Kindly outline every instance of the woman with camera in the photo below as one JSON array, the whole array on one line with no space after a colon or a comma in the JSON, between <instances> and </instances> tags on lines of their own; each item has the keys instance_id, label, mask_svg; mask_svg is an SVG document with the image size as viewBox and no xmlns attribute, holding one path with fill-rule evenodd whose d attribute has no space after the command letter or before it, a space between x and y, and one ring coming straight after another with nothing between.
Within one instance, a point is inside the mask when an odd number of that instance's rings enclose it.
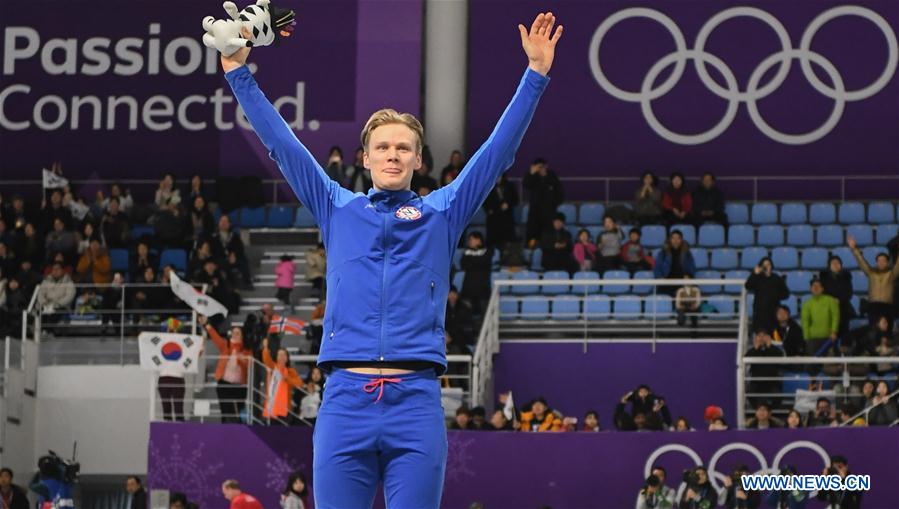
<instances>
[{"instance_id":1,"label":"woman with camera","mask_svg":"<svg viewBox=\"0 0 899 509\"><path fill-rule=\"evenodd\" d=\"M718 502L718 492L710 483L707 470L703 466L699 466L684 472L683 479L685 486L679 505L679 509L711 509L717 506Z\"/></svg>"}]
</instances>

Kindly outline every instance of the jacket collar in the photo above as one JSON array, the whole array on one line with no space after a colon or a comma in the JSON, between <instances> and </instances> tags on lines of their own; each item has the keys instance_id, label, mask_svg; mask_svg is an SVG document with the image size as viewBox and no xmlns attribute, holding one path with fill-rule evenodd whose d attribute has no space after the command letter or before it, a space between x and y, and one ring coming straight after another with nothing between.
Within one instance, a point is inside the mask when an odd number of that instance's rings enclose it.
<instances>
[{"instance_id":1,"label":"jacket collar","mask_svg":"<svg viewBox=\"0 0 899 509\"><path fill-rule=\"evenodd\" d=\"M418 196L409 189L397 191L386 191L388 190L377 191L373 188L368 191L367 196L372 203L377 204L382 204L388 207L395 207L407 202Z\"/></svg>"}]
</instances>

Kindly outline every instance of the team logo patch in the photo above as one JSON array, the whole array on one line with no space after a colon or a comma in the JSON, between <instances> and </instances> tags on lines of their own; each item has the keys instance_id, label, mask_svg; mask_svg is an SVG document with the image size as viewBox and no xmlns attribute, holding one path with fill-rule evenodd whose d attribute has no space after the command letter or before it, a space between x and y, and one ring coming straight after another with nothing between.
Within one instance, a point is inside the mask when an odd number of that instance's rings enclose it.
<instances>
[{"instance_id":1,"label":"team logo patch","mask_svg":"<svg viewBox=\"0 0 899 509\"><path fill-rule=\"evenodd\" d=\"M163 345L161 349L162 356L167 360L172 361L176 361L180 359L182 355L182 351L181 346L174 342L170 342Z\"/></svg>"},{"instance_id":2,"label":"team logo patch","mask_svg":"<svg viewBox=\"0 0 899 509\"><path fill-rule=\"evenodd\" d=\"M411 206L403 206L397 210L395 214L396 218L403 220L409 221L413 221L419 219L422 215L420 210L415 207Z\"/></svg>"}]
</instances>

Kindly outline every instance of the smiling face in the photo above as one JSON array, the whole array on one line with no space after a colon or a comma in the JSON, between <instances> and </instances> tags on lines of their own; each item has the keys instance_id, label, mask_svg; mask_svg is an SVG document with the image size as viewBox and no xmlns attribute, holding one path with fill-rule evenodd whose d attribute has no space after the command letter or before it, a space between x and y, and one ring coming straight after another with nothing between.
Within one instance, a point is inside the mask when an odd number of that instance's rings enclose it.
<instances>
[{"instance_id":1,"label":"smiling face","mask_svg":"<svg viewBox=\"0 0 899 509\"><path fill-rule=\"evenodd\" d=\"M422 166L422 158L419 149L416 133L404 124L390 123L378 127L371 131L367 150L363 156L364 167L371 171L372 180L375 189L394 191L409 189L414 171Z\"/></svg>"}]
</instances>

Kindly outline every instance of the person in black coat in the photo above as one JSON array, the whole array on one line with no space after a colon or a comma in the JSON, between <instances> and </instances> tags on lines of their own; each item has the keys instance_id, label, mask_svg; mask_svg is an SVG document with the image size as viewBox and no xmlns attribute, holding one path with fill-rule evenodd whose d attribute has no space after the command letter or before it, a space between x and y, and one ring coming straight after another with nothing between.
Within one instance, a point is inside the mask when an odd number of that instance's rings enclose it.
<instances>
[{"instance_id":1,"label":"person in black coat","mask_svg":"<svg viewBox=\"0 0 899 509\"><path fill-rule=\"evenodd\" d=\"M545 233L552 229L553 219L557 208L563 201L564 196L561 182L554 172L550 170L545 160L538 158L531 164L529 172L523 179L523 188L529 191L529 206L526 230L526 241L530 244L539 242Z\"/></svg>"},{"instance_id":2,"label":"person in black coat","mask_svg":"<svg viewBox=\"0 0 899 509\"><path fill-rule=\"evenodd\" d=\"M486 222L487 240L487 247L503 250L507 242L513 242L517 240L517 236L515 232L514 209L519 204L519 197L514 185L508 182L505 173L497 181L495 186L488 195L483 205L487 216Z\"/></svg>"},{"instance_id":3,"label":"person in black coat","mask_svg":"<svg viewBox=\"0 0 899 509\"><path fill-rule=\"evenodd\" d=\"M749 375L752 379L749 384L749 393L780 393L781 382L777 381L766 380L764 379L779 377L783 366L775 364L750 364ZM745 353L745 357L783 357L784 353L781 349L773 346L771 334L768 330L758 329L755 333L752 347ZM779 405L779 399L766 396L749 398L751 406L757 406L763 403L768 403L775 408Z\"/></svg>"},{"instance_id":4,"label":"person in black coat","mask_svg":"<svg viewBox=\"0 0 899 509\"><path fill-rule=\"evenodd\" d=\"M789 292L783 277L773 272L774 268L770 258L764 257L746 281L745 286L747 290L754 292L755 296L753 306L753 330L761 329L771 331L776 328L776 311L781 301L789 296Z\"/></svg>"},{"instance_id":5,"label":"person in black coat","mask_svg":"<svg viewBox=\"0 0 899 509\"><path fill-rule=\"evenodd\" d=\"M705 173L702 178L701 185L692 191L692 220L697 225L709 222L727 225L727 218L725 212L725 205L723 195L717 187L715 177L710 173Z\"/></svg>"},{"instance_id":6,"label":"person in black coat","mask_svg":"<svg viewBox=\"0 0 899 509\"><path fill-rule=\"evenodd\" d=\"M475 327L470 307L463 301L459 299L459 293L455 287L452 287L448 293L445 317L445 330L452 339L452 345L463 353L468 353L467 347L473 344Z\"/></svg>"},{"instance_id":7,"label":"person in black coat","mask_svg":"<svg viewBox=\"0 0 899 509\"><path fill-rule=\"evenodd\" d=\"M25 490L19 486L12 483L13 477L13 471L8 468L0 468L0 507L7 509L29 509L30 505Z\"/></svg>"},{"instance_id":8,"label":"person in black coat","mask_svg":"<svg viewBox=\"0 0 899 509\"><path fill-rule=\"evenodd\" d=\"M139 477L135 476L128 476L126 483L126 489L128 493L128 502L127 509L146 509L147 505L147 494L142 485Z\"/></svg>"},{"instance_id":9,"label":"person in black coat","mask_svg":"<svg viewBox=\"0 0 899 509\"><path fill-rule=\"evenodd\" d=\"M482 235L476 231L469 234L468 239L468 247L464 252L460 262L461 268L465 273L462 285L461 297L470 303L473 311L478 314L483 313L489 300L491 291L492 249L485 247Z\"/></svg>"},{"instance_id":10,"label":"person in black coat","mask_svg":"<svg viewBox=\"0 0 899 509\"><path fill-rule=\"evenodd\" d=\"M555 218L552 222L552 227L544 233L541 240L542 256L542 265L545 270L561 270L572 272L576 271L575 261L572 255L572 250L573 246L571 234L565 227L565 215L562 213L557 213Z\"/></svg>"},{"instance_id":11,"label":"person in black coat","mask_svg":"<svg viewBox=\"0 0 899 509\"><path fill-rule=\"evenodd\" d=\"M839 301L840 311L839 337L845 337L848 330L850 320L855 318L856 314L851 302L853 291L852 276L850 272L843 269L842 259L838 256L831 256L829 260L829 265L827 270L822 270L820 274L820 278L824 288L824 293L833 297Z\"/></svg>"}]
</instances>

